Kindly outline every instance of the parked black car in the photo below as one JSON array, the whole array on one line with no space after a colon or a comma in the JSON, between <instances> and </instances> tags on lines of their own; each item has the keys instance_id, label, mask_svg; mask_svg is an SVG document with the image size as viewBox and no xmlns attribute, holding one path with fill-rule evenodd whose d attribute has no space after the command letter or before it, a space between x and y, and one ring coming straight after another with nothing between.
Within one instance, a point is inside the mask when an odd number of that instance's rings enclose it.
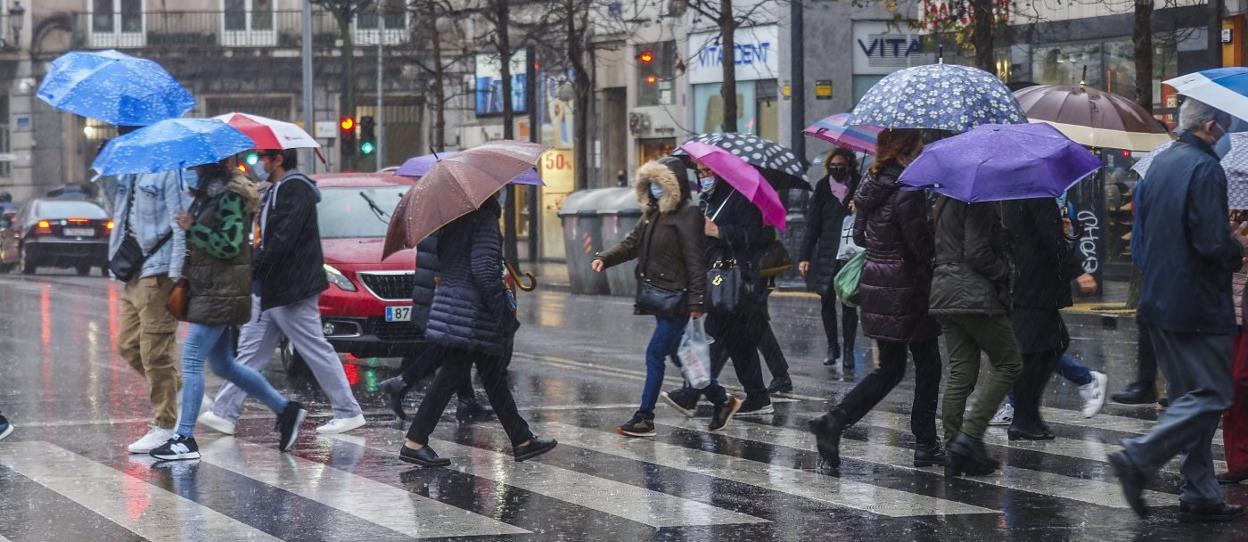
<instances>
[{"instance_id":1,"label":"parked black car","mask_svg":"<svg viewBox=\"0 0 1248 542\"><path fill-rule=\"evenodd\" d=\"M107 255L110 234L114 224L106 210L94 202L78 199L53 198L32 200L23 205L15 216L0 215L0 271L8 272L18 266L24 274L32 274L40 267L74 268L80 275L88 275L92 267L100 267L102 274L107 275Z\"/></svg>"}]
</instances>

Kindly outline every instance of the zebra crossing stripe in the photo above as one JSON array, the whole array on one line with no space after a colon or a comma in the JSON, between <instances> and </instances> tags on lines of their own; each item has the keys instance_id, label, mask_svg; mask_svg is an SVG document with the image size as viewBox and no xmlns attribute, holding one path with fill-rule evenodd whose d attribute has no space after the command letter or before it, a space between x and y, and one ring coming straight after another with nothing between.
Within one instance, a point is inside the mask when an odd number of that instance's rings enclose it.
<instances>
[{"instance_id":1,"label":"zebra crossing stripe","mask_svg":"<svg viewBox=\"0 0 1248 542\"><path fill-rule=\"evenodd\" d=\"M968 480L1012 490L1059 497L1091 504L1116 508L1129 508L1123 499L1120 486L1115 482L1092 480L1005 465L997 474L983 477L969 477ZM942 472L942 467L917 468L912 466L913 450L876 442L866 442L842 438L839 457L849 459L911 471ZM808 431L751 423L733 423L722 433L729 436L786 447L814 451L816 447L815 438ZM707 429L684 418L665 417L655 419L656 423L689 430L710 433ZM1151 505L1178 505L1177 495L1145 490L1145 497Z\"/></svg>"},{"instance_id":2,"label":"zebra crossing stripe","mask_svg":"<svg viewBox=\"0 0 1248 542\"><path fill-rule=\"evenodd\" d=\"M272 541L279 540L266 533L186 498L62 448L43 441L22 441L0 447L0 464L69 499L89 510L149 540L186 540L190 539Z\"/></svg>"},{"instance_id":3,"label":"zebra crossing stripe","mask_svg":"<svg viewBox=\"0 0 1248 542\"><path fill-rule=\"evenodd\" d=\"M414 538L433 538L463 536L491 536L529 533L529 531L419 495L334 468L328 465L277 452L273 448L250 443L230 437L222 437L204 446L201 461L275 487ZM349 539L360 533L339 533Z\"/></svg>"},{"instance_id":4,"label":"zebra crossing stripe","mask_svg":"<svg viewBox=\"0 0 1248 542\"><path fill-rule=\"evenodd\" d=\"M766 523L767 520L727 510L692 500L673 496L620 482L536 462L516 463L511 455L437 439L430 439L429 445L438 451L439 455L452 461L450 469L524 490L657 528L668 527L758 523ZM334 439L342 442L357 443L357 438L335 434ZM392 454L401 442L387 448L372 446L368 448ZM611 499L604 499L603 495L610 495Z\"/></svg>"},{"instance_id":5,"label":"zebra crossing stripe","mask_svg":"<svg viewBox=\"0 0 1248 542\"><path fill-rule=\"evenodd\" d=\"M537 424L539 434L556 438L563 444L584 448L597 452L741 483L800 497L835 507L848 508L890 517L935 516L966 514L995 514L999 511L943 499L930 497L823 475L817 473L658 442L627 439L613 433L554 422Z\"/></svg>"},{"instance_id":6,"label":"zebra crossing stripe","mask_svg":"<svg viewBox=\"0 0 1248 542\"><path fill-rule=\"evenodd\" d=\"M1084 418L1081 413L1074 411L1049 407L1042 407L1041 410L1044 418L1048 421L1068 425L1120 432L1140 434L1147 434L1153 429L1157 422L1153 420L1122 416L1111 415L1102 413L1090 418ZM1223 435L1220 427L1214 434L1213 441L1216 445L1221 445L1223 441Z\"/></svg>"}]
</instances>

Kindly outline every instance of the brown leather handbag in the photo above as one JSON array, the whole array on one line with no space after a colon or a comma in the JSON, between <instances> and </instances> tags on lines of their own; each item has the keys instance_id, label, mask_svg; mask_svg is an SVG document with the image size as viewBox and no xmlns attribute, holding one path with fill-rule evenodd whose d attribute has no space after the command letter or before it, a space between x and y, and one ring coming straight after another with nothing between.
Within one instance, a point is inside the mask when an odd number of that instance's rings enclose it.
<instances>
[{"instance_id":1,"label":"brown leather handbag","mask_svg":"<svg viewBox=\"0 0 1248 542\"><path fill-rule=\"evenodd\" d=\"M180 321L187 321L189 303L190 299L190 288L189 281L184 278L180 278L175 284L169 295L167 302L167 309L174 318Z\"/></svg>"}]
</instances>

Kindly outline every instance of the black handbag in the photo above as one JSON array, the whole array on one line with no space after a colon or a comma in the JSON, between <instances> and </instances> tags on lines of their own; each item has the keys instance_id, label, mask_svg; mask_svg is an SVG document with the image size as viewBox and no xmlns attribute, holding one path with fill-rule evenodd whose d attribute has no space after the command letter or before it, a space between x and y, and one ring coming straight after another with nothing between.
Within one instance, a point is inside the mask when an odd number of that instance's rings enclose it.
<instances>
[{"instance_id":1,"label":"black handbag","mask_svg":"<svg viewBox=\"0 0 1248 542\"><path fill-rule=\"evenodd\" d=\"M713 313L725 314L735 312L741 304L745 286L741 269L734 259L715 261L707 271L706 293L708 310Z\"/></svg>"},{"instance_id":2,"label":"black handbag","mask_svg":"<svg viewBox=\"0 0 1248 542\"><path fill-rule=\"evenodd\" d=\"M674 290L660 286L650 279L642 279L638 284L636 299L636 308L644 313L662 317L674 317L680 314L685 295L685 290Z\"/></svg>"},{"instance_id":3,"label":"black handbag","mask_svg":"<svg viewBox=\"0 0 1248 542\"><path fill-rule=\"evenodd\" d=\"M147 258L143 253L142 249L137 240L129 235L125 235L120 247L110 260L108 266L114 277L123 282L128 282L139 273ZM152 249L151 253L155 254L171 237L174 232L170 232L162 237Z\"/></svg>"}]
</instances>

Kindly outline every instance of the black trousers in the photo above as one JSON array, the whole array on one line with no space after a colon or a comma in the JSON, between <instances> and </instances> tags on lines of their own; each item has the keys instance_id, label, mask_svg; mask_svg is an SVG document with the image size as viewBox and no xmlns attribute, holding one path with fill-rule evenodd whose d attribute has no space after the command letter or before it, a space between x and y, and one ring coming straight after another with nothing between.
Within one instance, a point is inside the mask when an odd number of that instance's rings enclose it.
<instances>
[{"instance_id":1,"label":"black trousers","mask_svg":"<svg viewBox=\"0 0 1248 542\"><path fill-rule=\"evenodd\" d=\"M864 416L896 387L904 377L908 351L913 356L915 367L915 390L911 416L911 428L917 442L921 444L934 444L939 442L936 427L936 415L941 376L941 363L938 338L907 343L891 341L877 340L880 354L878 368L866 376L845 396L837 407L845 416L846 426L855 423Z\"/></svg>"},{"instance_id":2,"label":"black trousers","mask_svg":"<svg viewBox=\"0 0 1248 542\"><path fill-rule=\"evenodd\" d=\"M1023 365L1021 373L1013 385L1014 399L1014 423L1032 427L1042 422L1039 409L1044 390L1066 349L1060 348L1043 352L1022 354Z\"/></svg>"},{"instance_id":3,"label":"black trousers","mask_svg":"<svg viewBox=\"0 0 1248 542\"><path fill-rule=\"evenodd\" d=\"M422 380L435 374L443 361L444 355L444 349L439 345L431 343L426 343L415 353L410 356L409 361L400 376L405 386L405 391L409 390ZM458 399L462 402L476 402L471 383L470 377L457 389Z\"/></svg>"},{"instance_id":4,"label":"black trousers","mask_svg":"<svg viewBox=\"0 0 1248 542\"><path fill-rule=\"evenodd\" d=\"M838 332L842 335L845 348L852 350L858 326L858 314L856 308L848 305L842 305L841 329L838 331L837 311L837 300L833 292L829 292L825 295L821 295L821 315L828 346L829 353L839 352L842 343L838 339Z\"/></svg>"},{"instance_id":5,"label":"black trousers","mask_svg":"<svg viewBox=\"0 0 1248 542\"><path fill-rule=\"evenodd\" d=\"M1141 383L1150 388L1155 387L1158 370L1157 360L1152 340L1147 326L1139 326L1137 337L1137 358L1138 362L1137 373L1137 382Z\"/></svg>"},{"instance_id":6,"label":"black trousers","mask_svg":"<svg viewBox=\"0 0 1248 542\"><path fill-rule=\"evenodd\" d=\"M711 344L712 366L712 374L717 378L730 357L733 362L737 377L745 390L748 398L769 398L763 379L760 358L758 350L770 325L762 308L729 314L712 314L707 316L707 331L716 340Z\"/></svg>"},{"instance_id":7,"label":"black trousers","mask_svg":"<svg viewBox=\"0 0 1248 542\"><path fill-rule=\"evenodd\" d=\"M438 423L452 395L470 381L472 365L476 366L487 397L497 417L514 446L530 440L533 436L526 421L519 414L506 377L502 358L471 351L453 348L442 348L443 353L441 366L419 407L407 434L408 439L421 444L427 444L428 438Z\"/></svg>"},{"instance_id":8,"label":"black trousers","mask_svg":"<svg viewBox=\"0 0 1248 542\"><path fill-rule=\"evenodd\" d=\"M773 378L789 378L789 366L786 358L772 328L769 317L761 337L758 349Z\"/></svg>"}]
</instances>

